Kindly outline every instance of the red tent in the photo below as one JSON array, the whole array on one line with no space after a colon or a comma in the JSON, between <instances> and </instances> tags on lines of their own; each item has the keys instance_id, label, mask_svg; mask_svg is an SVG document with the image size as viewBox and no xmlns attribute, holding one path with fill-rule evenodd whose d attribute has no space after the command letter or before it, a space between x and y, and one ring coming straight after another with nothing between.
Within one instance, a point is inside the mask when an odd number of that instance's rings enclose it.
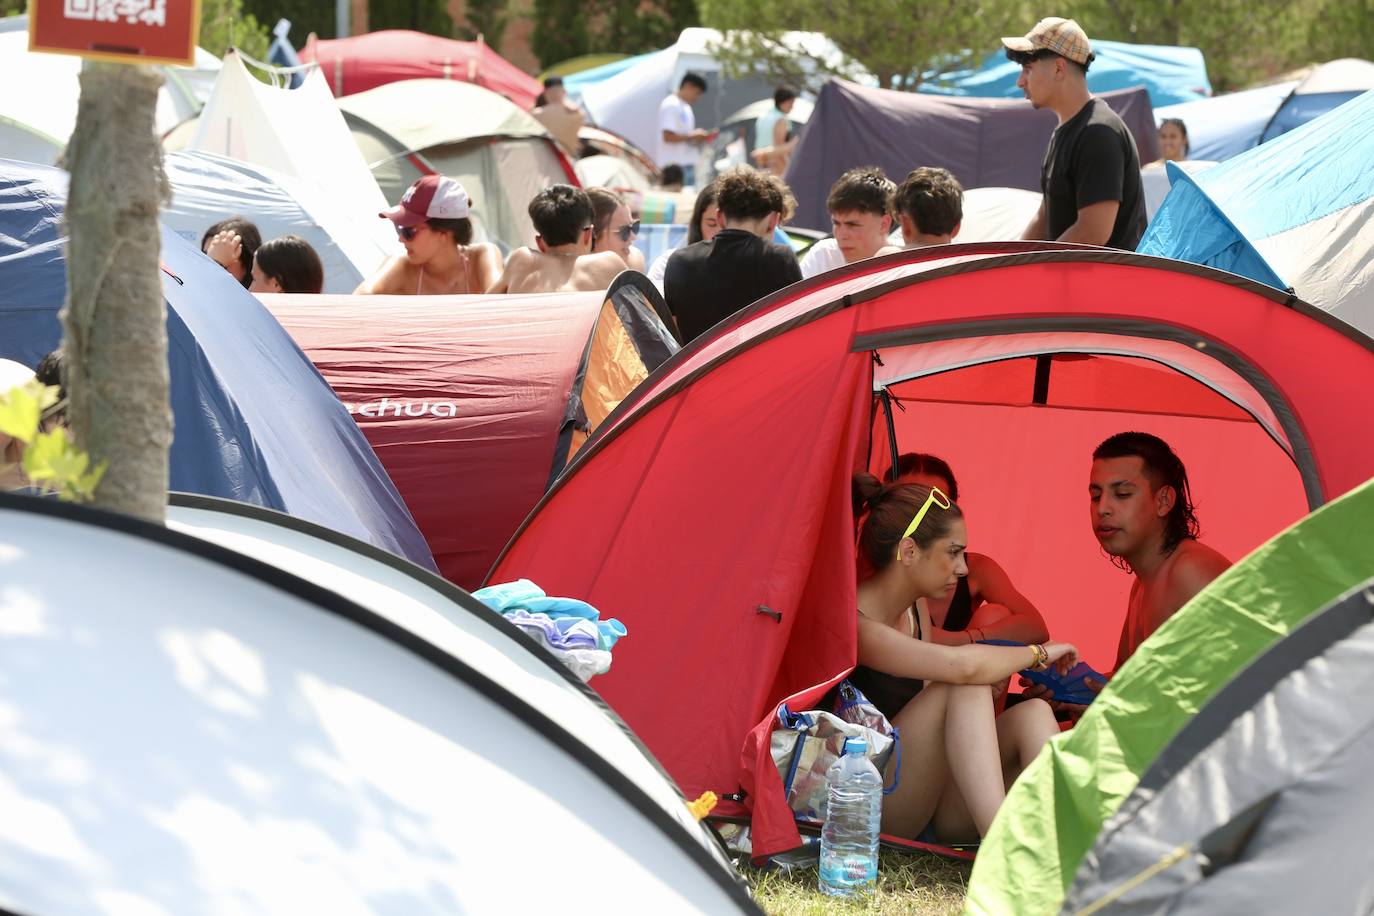
<instances>
[{"instance_id":1,"label":"red tent","mask_svg":"<svg viewBox=\"0 0 1374 916\"><path fill-rule=\"evenodd\" d=\"M973 549L994 556L1044 613L1056 637L1073 639L1100 670L1112 666L1130 579L1100 555L1087 518L1086 482L1092 448L1109 434L1133 428L1155 433L1174 444L1188 466L1206 541L1236 559L1312 509L1374 474L1374 342L1315 308L1243 278L1178 262L1098 249L1067 250L1050 243L989 243L905 252L836 271L778 292L698 338L621 405L531 514L491 573L491 582L528 576L552 593L581 597L625 622L631 634L596 687L661 760L687 794L746 792L753 804L754 850L764 854L795 846L797 834L766 747L778 703L804 709L855 663L855 562L850 480L854 470L890 466L886 394L899 449L933 452L949 460L958 476Z\"/></svg>"},{"instance_id":2,"label":"red tent","mask_svg":"<svg viewBox=\"0 0 1374 916\"><path fill-rule=\"evenodd\" d=\"M354 94L391 82L422 78L452 79L476 84L505 96L522 109L529 110L543 87L539 81L504 59L482 41L466 42L408 30L384 30L342 39L319 40L312 33L300 55L302 62L318 62L336 97Z\"/></svg>"},{"instance_id":3,"label":"red tent","mask_svg":"<svg viewBox=\"0 0 1374 916\"><path fill-rule=\"evenodd\" d=\"M461 586L475 589L516 527L596 426L634 388L678 348L659 316L667 310L647 278L627 271L606 292L522 296L262 296L264 302L349 408L426 538L442 575Z\"/></svg>"}]
</instances>

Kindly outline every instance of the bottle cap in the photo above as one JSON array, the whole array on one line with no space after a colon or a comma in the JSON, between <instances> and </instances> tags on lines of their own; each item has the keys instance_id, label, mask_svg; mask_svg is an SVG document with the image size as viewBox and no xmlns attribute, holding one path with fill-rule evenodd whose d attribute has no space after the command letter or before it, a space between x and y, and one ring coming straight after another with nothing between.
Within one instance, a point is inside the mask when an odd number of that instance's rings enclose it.
<instances>
[{"instance_id":1,"label":"bottle cap","mask_svg":"<svg viewBox=\"0 0 1374 916\"><path fill-rule=\"evenodd\" d=\"M848 754L853 753L862 755L866 755L867 751L867 744L866 737L848 737L845 739L843 753Z\"/></svg>"}]
</instances>

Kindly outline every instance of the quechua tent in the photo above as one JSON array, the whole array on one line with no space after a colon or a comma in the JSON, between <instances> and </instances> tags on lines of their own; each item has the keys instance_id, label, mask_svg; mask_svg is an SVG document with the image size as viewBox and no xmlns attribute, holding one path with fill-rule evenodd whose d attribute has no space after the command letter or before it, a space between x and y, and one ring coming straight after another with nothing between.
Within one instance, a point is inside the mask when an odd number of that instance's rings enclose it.
<instances>
[{"instance_id":1,"label":"quechua tent","mask_svg":"<svg viewBox=\"0 0 1374 916\"><path fill-rule=\"evenodd\" d=\"M0 901L16 912L94 914L120 909L170 913L287 912L450 914L460 912L759 913L719 849L652 761L586 691L572 685L487 608L417 570L321 530L215 505L173 506L169 526L41 499L0 495L0 547L7 589L23 596L23 605L7 604L0 661L6 673L6 737L0 755L8 802L0 827ZM530 862L564 861L578 855L615 878L591 886L532 878Z\"/></svg>"},{"instance_id":2,"label":"quechua tent","mask_svg":"<svg viewBox=\"0 0 1374 916\"><path fill-rule=\"evenodd\" d=\"M477 587L508 538L587 437L623 398L678 348L662 319L667 307L645 278L626 272L606 292L524 296L370 297L264 296L264 302L328 380L371 443L425 535L444 576L464 587Z\"/></svg>"},{"instance_id":3,"label":"quechua tent","mask_svg":"<svg viewBox=\"0 0 1374 916\"><path fill-rule=\"evenodd\" d=\"M1357 787L1336 793L1322 775L1321 758L1369 726L1360 690L1325 692L1316 689L1329 675L1354 688L1369 678L1368 652L1353 683L1335 667L1297 674L1318 647L1312 636L1342 636L1329 624L1349 620L1374 576L1374 484L1367 483L1300 520L1220 576L1146 640L1110 681L1073 730L1054 741L1018 779L978 853L967 905L972 914L1083 912L1100 903L1112 912L1233 912L1280 909L1285 893L1307 894L1331 911L1353 911L1361 907L1334 905L1324 890L1369 884L1369 869L1356 866L1339 875L1346 854L1367 862L1367 844L1352 841L1310 792L1316 788L1338 807L1363 815ZM1246 867L1233 864L1251 843L1259 859ZM1315 693L1283 681L1290 673L1309 682ZM1276 844L1288 844L1279 860L1269 860ZM1292 706L1293 689L1305 699Z\"/></svg>"},{"instance_id":4,"label":"quechua tent","mask_svg":"<svg viewBox=\"0 0 1374 916\"><path fill-rule=\"evenodd\" d=\"M299 53L302 62L317 62L336 98L351 95L397 81L434 78L475 84L503 96L523 110L529 111L542 88L540 82L503 58L483 41L467 42L409 30L383 30L346 38L321 40L312 35ZM461 112L449 112L450 116L461 119Z\"/></svg>"},{"instance_id":5,"label":"quechua tent","mask_svg":"<svg viewBox=\"0 0 1374 916\"><path fill-rule=\"evenodd\" d=\"M1260 142L1267 142L1339 107L1374 88L1374 62L1354 58L1346 58L1327 62L1318 66L1296 86L1278 107L1262 133Z\"/></svg>"},{"instance_id":6,"label":"quechua tent","mask_svg":"<svg viewBox=\"0 0 1374 916\"><path fill-rule=\"evenodd\" d=\"M1204 264L1237 273L1281 289L1292 288L1298 296L1368 333L1374 333L1374 168L1374 90L1331 112L1214 168L1193 175L1169 165L1173 186L1138 246L1138 251Z\"/></svg>"},{"instance_id":7,"label":"quechua tent","mask_svg":"<svg viewBox=\"0 0 1374 916\"><path fill-rule=\"evenodd\" d=\"M176 489L263 505L336 529L432 568L433 559L408 510L366 441L324 380L259 301L218 265L165 227L162 234L163 290L167 307L168 356L174 429L170 455L170 485ZM58 314L66 295L65 233L62 223L68 178L61 170L0 160L0 356L33 366L63 339Z\"/></svg>"},{"instance_id":8,"label":"quechua tent","mask_svg":"<svg viewBox=\"0 0 1374 916\"><path fill-rule=\"evenodd\" d=\"M438 173L457 179L473 199L472 220L489 238L509 248L535 244L535 233L527 210L530 199L554 183L579 184L572 166L547 129L529 114L502 97L479 86L433 78L392 83L338 100L354 140L387 201L398 202L410 185L424 175Z\"/></svg>"},{"instance_id":9,"label":"quechua tent","mask_svg":"<svg viewBox=\"0 0 1374 916\"><path fill-rule=\"evenodd\" d=\"M612 608L636 635L597 687L687 792L744 793L752 808L754 851L765 854L796 846L797 834L767 747L779 703L805 710L856 663L853 472L890 467L889 414L898 450L932 452L949 460L960 480L972 548L994 557L1044 613L1053 633L1072 639L1100 671L1111 667L1131 580L1100 556L1083 510L1091 450L1108 435L1131 428L1154 432L1175 445L1189 468L1207 542L1233 558L1374 473L1374 406L1348 393L1374 383L1374 342L1314 308L1255 283L1192 265L1118 252L1021 242L920 249L852 265L782 290L718 325L677 354L609 417L516 534L489 576L492 582L528 576L547 589ZM683 729L683 720L711 716L711 728Z\"/></svg>"},{"instance_id":10,"label":"quechua tent","mask_svg":"<svg viewBox=\"0 0 1374 916\"><path fill-rule=\"evenodd\" d=\"M824 87L789 164L785 178L798 198L797 226L824 231L830 227L825 201L831 186L847 169L868 165L880 166L897 182L917 166L947 167L965 187L1014 187L1040 192L1040 166L1056 122L1053 112L1034 109L1023 100L941 97L866 87L834 79ZM1142 164L1158 157L1157 131L1148 94L1143 87L1100 95L1125 121L1135 140Z\"/></svg>"}]
</instances>

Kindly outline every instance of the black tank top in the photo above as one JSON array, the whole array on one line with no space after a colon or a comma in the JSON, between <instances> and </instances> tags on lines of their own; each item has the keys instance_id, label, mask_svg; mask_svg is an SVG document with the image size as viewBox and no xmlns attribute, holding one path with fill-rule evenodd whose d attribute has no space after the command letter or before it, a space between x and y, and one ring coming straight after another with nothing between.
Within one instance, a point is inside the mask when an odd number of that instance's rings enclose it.
<instances>
[{"instance_id":1,"label":"black tank top","mask_svg":"<svg viewBox=\"0 0 1374 916\"><path fill-rule=\"evenodd\" d=\"M890 721L923 689L924 680L895 676L861 665L853 669L847 679ZM915 638L921 639L921 632L919 616L913 608L911 612L915 626ZM831 704L828 697L822 708L830 708Z\"/></svg>"},{"instance_id":2,"label":"black tank top","mask_svg":"<svg viewBox=\"0 0 1374 916\"><path fill-rule=\"evenodd\" d=\"M940 629L950 632L963 631L969 626L973 612L971 592L967 576L963 576L958 579L957 586Z\"/></svg>"}]
</instances>

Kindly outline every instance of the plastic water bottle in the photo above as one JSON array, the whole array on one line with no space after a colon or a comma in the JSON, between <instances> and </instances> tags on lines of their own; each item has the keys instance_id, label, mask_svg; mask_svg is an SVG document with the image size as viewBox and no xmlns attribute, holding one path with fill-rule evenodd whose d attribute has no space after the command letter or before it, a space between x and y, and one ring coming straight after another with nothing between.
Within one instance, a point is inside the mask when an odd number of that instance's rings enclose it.
<instances>
[{"instance_id":1,"label":"plastic water bottle","mask_svg":"<svg viewBox=\"0 0 1374 916\"><path fill-rule=\"evenodd\" d=\"M827 813L821 837L819 887L822 892L834 896L848 896L873 889L876 883L883 783L881 775L866 755L867 743L865 738L846 738L843 755L827 771Z\"/></svg>"}]
</instances>

